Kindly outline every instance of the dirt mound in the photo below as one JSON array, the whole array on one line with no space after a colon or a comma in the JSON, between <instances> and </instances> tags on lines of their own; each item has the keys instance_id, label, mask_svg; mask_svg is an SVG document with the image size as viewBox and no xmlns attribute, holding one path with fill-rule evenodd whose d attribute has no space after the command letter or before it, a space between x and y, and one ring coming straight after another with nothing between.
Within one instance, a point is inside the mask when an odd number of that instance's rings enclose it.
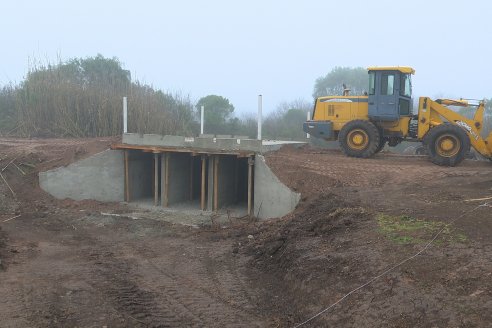
<instances>
[{"instance_id":1,"label":"dirt mound","mask_svg":"<svg viewBox=\"0 0 492 328\"><path fill-rule=\"evenodd\" d=\"M371 220L372 214L356 204L350 204L335 194L322 194L317 198L304 204L293 214L275 222L263 223L251 240L244 248L244 252L251 256L250 265L264 273L262 278L271 289L265 291L262 306L271 311L277 311L288 315L276 319L276 323L282 326L289 326L299 322L307 317L311 308L321 300L328 302L327 295L333 296L336 289L343 290L344 285L354 284L367 274L366 270L354 270L358 265L365 264L369 267L374 264L363 248L357 248L356 240L365 239L365 229L373 224Z\"/></svg>"},{"instance_id":2,"label":"dirt mound","mask_svg":"<svg viewBox=\"0 0 492 328\"><path fill-rule=\"evenodd\" d=\"M109 148L114 143L120 138L110 137L103 138L73 139L31 139L9 138L0 138L0 170L8 185L1 179L0 184L0 219L14 214L33 215L39 213L48 213L50 205L58 202L70 203L72 201L57 201L40 189L38 177L38 173L62 166L68 165L78 160L85 158Z\"/></svg>"},{"instance_id":3,"label":"dirt mound","mask_svg":"<svg viewBox=\"0 0 492 328\"><path fill-rule=\"evenodd\" d=\"M293 243L300 238L314 237L333 238L340 230L345 233L349 233L352 227L359 224L367 219L369 215L367 211L360 207L351 205L340 197L333 194L323 194L317 198L303 205L294 213L286 217L282 220L277 221L275 225L265 228L255 239L254 245L250 245L249 253L255 256L257 261L263 261L266 257L270 264L272 256L280 252L280 254L289 243Z\"/></svg>"},{"instance_id":4,"label":"dirt mound","mask_svg":"<svg viewBox=\"0 0 492 328\"><path fill-rule=\"evenodd\" d=\"M250 266L264 274L252 273L264 288L260 288L260 306L265 312L282 314L272 319L278 326L292 326L309 318L401 261L413 255L429 241L438 228L446 226L445 232L425 254L380 278L367 287L350 296L328 313L313 320L307 327L375 327L458 326L465 323L473 323L473 327L485 327L485 323L492 318L487 313L487 297L492 291L492 286L489 281L476 277L489 271L491 266L485 259L490 257L490 247L477 246L458 230L441 222L419 220L406 216L382 216L378 213L361 207L358 202L350 202L340 195L327 193L306 202L293 214L280 220L262 223L243 248L243 252L251 256ZM469 255L474 254L475 260L466 262ZM460 276L466 269L466 277ZM462 263L468 263L465 270Z\"/></svg>"},{"instance_id":5,"label":"dirt mound","mask_svg":"<svg viewBox=\"0 0 492 328\"><path fill-rule=\"evenodd\" d=\"M41 139L35 138L31 139L13 138L0 138L0 166L4 167L12 161L21 168L31 172L33 168L38 172L47 170L61 166L65 166L78 160L82 159L109 148L111 144L118 142L120 137L104 137L102 138L72 139Z\"/></svg>"}]
</instances>

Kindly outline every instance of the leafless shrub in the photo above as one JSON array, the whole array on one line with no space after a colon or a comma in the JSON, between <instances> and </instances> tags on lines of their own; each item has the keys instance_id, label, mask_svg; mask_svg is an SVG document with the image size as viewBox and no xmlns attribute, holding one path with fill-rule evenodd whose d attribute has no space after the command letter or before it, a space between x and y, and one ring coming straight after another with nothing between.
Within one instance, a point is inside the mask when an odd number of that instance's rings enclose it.
<instances>
[{"instance_id":1,"label":"leafless shrub","mask_svg":"<svg viewBox=\"0 0 492 328\"><path fill-rule=\"evenodd\" d=\"M192 114L192 104L189 98L180 94L165 93L146 85L131 81L130 73L122 68L117 58L109 59L99 56L83 59L73 59L53 65L32 64L24 81L18 85L9 85L0 90L0 133L24 136L90 137L119 135L122 131L122 98L128 95L129 107L129 130L136 133L191 134Z\"/></svg>"}]
</instances>

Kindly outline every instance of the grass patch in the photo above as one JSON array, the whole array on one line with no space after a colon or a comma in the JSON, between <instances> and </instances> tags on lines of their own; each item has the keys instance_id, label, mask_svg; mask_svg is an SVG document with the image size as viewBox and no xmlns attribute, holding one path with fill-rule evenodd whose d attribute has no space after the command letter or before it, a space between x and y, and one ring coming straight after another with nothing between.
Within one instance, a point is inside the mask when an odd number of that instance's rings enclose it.
<instances>
[{"instance_id":1,"label":"grass patch","mask_svg":"<svg viewBox=\"0 0 492 328\"><path fill-rule=\"evenodd\" d=\"M438 221L429 221L403 215L404 216L395 216L379 213L376 218L379 226L379 230L385 237L398 244L420 244L430 241L434 234L443 229L442 233L440 235L435 241L436 244L441 244L445 242L456 242L463 243L468 240L467 236L462 233L455 230L448 224Z\"/></svg>"}]
</instances>

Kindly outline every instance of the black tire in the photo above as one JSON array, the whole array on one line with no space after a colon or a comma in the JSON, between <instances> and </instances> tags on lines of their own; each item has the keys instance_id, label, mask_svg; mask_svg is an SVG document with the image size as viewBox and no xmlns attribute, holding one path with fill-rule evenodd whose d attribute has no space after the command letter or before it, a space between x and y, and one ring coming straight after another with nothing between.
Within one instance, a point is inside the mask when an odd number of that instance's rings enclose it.
<instances>
[{"instance_id":1,"label":"black tire","mask_svg":"<svg viewBox=\"0 0 492 328\"><path fill-rule=\"evenodd\" d=\"M369 121L361 120L354 120L345 124L340 131L338 139L342 150L346 155L351 157L366 158L373 156L377 151L377 150L380 145L380 135L377 127Z\"/></svg>"},{"instance_id":2,"label":"black tire","mask_svg":"<svg viewBox=\"0 0 492 328\"><path fill-rule=\"evenodd\" d=\"M424 144L426 145L429 158L435 164L443 166L455 166L462 162L470 149L470 140L466 132L458 126L449 123L445 123L430 129L424 139Z\"/></svg>"}]
</instances>

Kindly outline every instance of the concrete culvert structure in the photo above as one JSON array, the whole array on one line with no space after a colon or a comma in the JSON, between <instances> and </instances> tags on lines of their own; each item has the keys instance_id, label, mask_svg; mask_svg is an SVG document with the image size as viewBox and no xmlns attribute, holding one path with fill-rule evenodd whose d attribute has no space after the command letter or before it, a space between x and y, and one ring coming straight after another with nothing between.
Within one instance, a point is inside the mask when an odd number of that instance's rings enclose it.
<instances>
[{"instance_id":1,"label":"concrete culvert structure","mask_svg":"<svg viewBox=\"0 0 492 328\"><path fill-rule=\"evenodd\" d=\"M124 201L135 204L166 208L208 211L218 211L222 209L234 209L234 213L241 216L248 215L263 218L279 217L289 213L295 208L300 198L299 194L292 191L280 182L269 169L263 159L258 163L262 146L261 141L249 140L250 141L210 138L200 138L196 146L193 141L183 141L175 136L168 138L164 136L160 139L153 134L146 145L146 136L133 136L124 143L113 145L112 149L66 167L40 173L40 184L43 189L58 198L71 198L76 200L89 199L108 201ZM211 149L216 145L219 149ZM173 146L177 141L179 146Z\"/></svg>"}]
</instances>

